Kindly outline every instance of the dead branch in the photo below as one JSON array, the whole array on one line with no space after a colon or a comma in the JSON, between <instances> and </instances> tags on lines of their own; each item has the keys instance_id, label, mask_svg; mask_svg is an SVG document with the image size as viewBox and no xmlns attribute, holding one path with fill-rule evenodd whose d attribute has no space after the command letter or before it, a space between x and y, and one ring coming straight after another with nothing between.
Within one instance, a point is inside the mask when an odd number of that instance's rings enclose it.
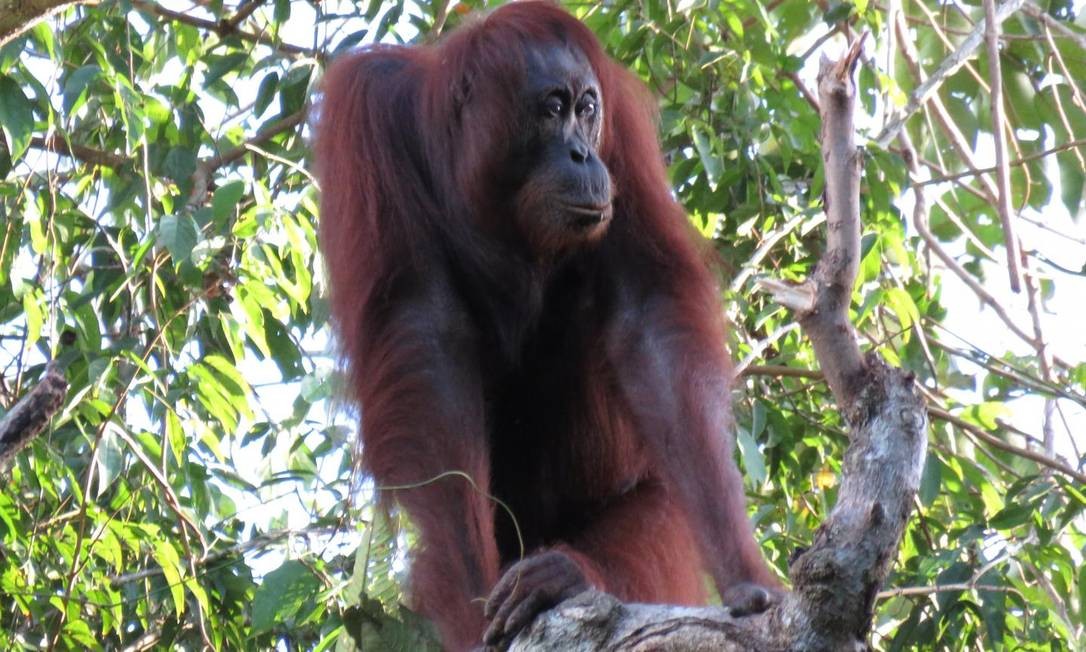
<instances>
[{"instance_id":1,"label":"dead branch","mask_svg":"<svg viewBox=\"0 0 1086 652\"><path fill-rule=\"evenodd\" d=\"M819 78L819 101L823 122L823 157L826 168L827 249L812 278L800 285L761 281L779 302L797 311L800 324L812 341L820 366L850 430L851 442L843 463L839 500L809 548L796 556L789 568L793 591L764 613L736 618L726 608L625 604L601 592L588 591L545 613L515 639L509 649L521 651L744 650L864 650L876 599L894 558L918 490L926 452L927 430L926 408L911 374L890 368L873 354L862 356L848 314L860 252L859 191L861 157L853 142L855 91L852 75L863 44L860 38L839 63L823 62Z\"/></svg>"}]
</instances>

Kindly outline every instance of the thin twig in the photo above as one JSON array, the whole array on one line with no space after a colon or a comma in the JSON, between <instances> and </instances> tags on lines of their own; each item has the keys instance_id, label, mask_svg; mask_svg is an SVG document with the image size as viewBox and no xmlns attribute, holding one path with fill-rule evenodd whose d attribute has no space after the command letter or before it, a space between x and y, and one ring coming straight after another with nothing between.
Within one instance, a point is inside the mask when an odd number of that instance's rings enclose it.
<instances>
[{"instance_id":1,"label":"thin twig","mask_svg":"<svg viewBox=\"0 0 1086 652\"><path fill-rule=\"evenodd\" d=\"M1041 22L1046 27L1057 33L1061 37L1074 41L1078 48L1086 50L1086 36L1071 29L1061 22L1050 15L1047 10L1043 8L1035 2L1028 0L1022 6L1023 12L1032 18Z\"/></svg>"},{"instance_id":2,"label":"thin twig","mask_svg":"<svg viewBox=\"0 0 1086 652\"><path fill-rule=\"evenodd\" d=\"M888 124L874 140L878 146L885 149L901 130L907 120L920 109L950 75L957 71L974 53L984 40L986 21L982 21L975 26L956 51L947 56L929 78L914 90L900 115ZM995 22L1001 22L1022 6L1025 0L1009 0L998 7L995 18Z\"/></svg>"},{"instance_id":3,"label":"thin twig","mask_svg":"<svg viewBox=\"0 0 1086 652\"><path fill-rule=\"evenodd\" d=\"M970 144L950 114L938 93L934 92L927 98L925 109L931 108L929 115L933 115L957 154L969 169L975 171L981 167L976 161ZM899 13L896 24L901 52L911 72L922 85L929 81L919 62L919 56L912 41L908 39L906 27ZM988 176L977 174L978 179L984 186L984 192L963 184L963 188L974 191L982 197L986 203L994 203L997 188Z\"/></svg>"},{"instance_id":4,"label":"thin twig","mask_svg":"<svg viewBox=\"0 0 1086 652\"><path fill-rule=\"evenodd\" d=\"M297 126L305 121L308 111L306 107L293 114L267 125L258 133L237 146L199 162L192 176L192 188L188 200L188 206L199 206L206 200L212 175L221 167L237 161L254 147L259 147L274 137Z\"/></svg>"},{"instance_id":5,"label":"thin twig","mask_svg":"<svg viewBox=\"0 0 1086 652\"><path fill-rule=\"evenodd\" d=\"M1086 138L1066 142L1048 149L1021 157L1007 163L1008 167L1016 167L1068 150L1076 150L1076 155L1078 155L1077 149L1086 146ZM955 181L967 177L996 172L998 168L993 166L968 170L962 172L932 177L928 179L919 181L919 185L929 185Z\"/></svg>"},{"instance_id":6,"label":"thin twig","mask_svg":"<svg viewBox=\"0 0 1086 652\"><path fill-rule=\"evenodd\" d=\"M1040 301L1039 288L1035 279L1027 271L1025 280L1027 291L1027 309L1030 315L1034 334L1034 345L1040 364L1042 376L1046 382L1054 384L1055 380L1053 369L1052 353L1045 337L1040 316Z\"/></svg>"},{"instance_id":7,"label":"thin twig","mask_svg":"<svg viewBox=\"0 0 1086 652\"><path fill-rule=\"evenodd\" d=\"M288 55L313 57L321 61L324 57L323 53L276 40L262 33L254 33L232 27L228 21L216 21L193 16L186 13L167 9L153 2L146 0L132 0L132 5L138 9L149 12L164 18L186 24L222 35L233 35L247 41L259 44Z\"/></svg>"},{"instance_id":8,"label":"thin twig","mask_svg":"<svg viewBox=\"0 0 1086 652\"><path fill-rule=\"evenodd\" d=\"M128 163L130 159L123 155L70 142L63 137L55 133L44 138L40 137L33 137L30 142L31 147L56 154L70 157L85 163L102 167L119 168Z\"/></svg>"},{"instance_id":9,"label":"thin twig","mask_svg":"<svg viewBox=\"0 0 1086 652\"><path fill-rule=\"evenodd\" d=\"M823 374L818 370L780 365L748 365L739 373L740 377L760 376L805 378L819 380L823 380Z\"/></svg>"},{"instance_id":10,"label":"thin twig","mask_svg":"<svg viewBox=\"0 0 1086 652\"><path fill-rule=\"evenodd\" d=\"M818 100L802 80L797 73L790 71L781 73L783 77L792 81L801 95L817 113L821 113L821 111Z\"/></svg>"},{"instance_id":11,"label":"thin twig","mask_svg":"<svg viewBox=\"0 0 1086 652\"><path fill-rule=\"evenodd\" d=\"M930 250L942 261L944 265L964 282L984 304L988 305L1013 333L1028 343L1033 343L1033 337L1015 323L1002 305L966 270L959 265L957 261L946 252L929 229L926 200L923 188L917 184L919 170L915 149L906 131L900 131L899 138L902 143L903 157L913 179L914 202L913 225Z\"/></svg>"},{"instance_id":12,"label":"thin twig","mask_svg":"<svg viewBox=\"0 0 1086 652\"><path fill-rule=\"evenodd\" d=\"M994 585L977 584L969 583L944 584L927 586L904 587L880 591L877 596L879 600L885 600L893 597L906 596L925 596L942 592L979 591L1008 592L1019 593L1015 587Z\"/></svg>"},{"instance_id":13,"label":"thin twig","mask_svg":"<svg viewBox=\"0 0 1086 652\"><path fill-rule=\"evenodd\" d=\"M88 560L81 560L82 549L86 533L86 517L90 502L91 487L97 466L95 460L100 443L107 427L112 421L129 395L129 391L137 375L132 373L96 430L89 457L91 461L88 465L83 485L83 498L79 505L79 525L76 529L76 538L64 593L60 596L65 606L70 602L78 575ZM201 542L206 553L207 545L206 539L192 518L183 512L172 487L152 464L146 464L155 481L160 483L165 493L167 505L176 514L187 554L191 556L183 530L187 527L191 528ZM177 318L188 314L189 310L196 299L194 298L179 309L157 329L153 338L143 350L140 360L144 365L159 341L165 334L165 330ZM48 649L54 649L60 638L67 615L67 608L58 610L60 614L48 645ZM134 453L142 453L129 437ZM146 457L141 455L141 462L145 463Z\"/></svg>"},{"instance_id":14,"label":"thin twig","mask_svg":"<svg viewBox=\"0 0 1086 652\"><path fill-rule=\"evenodd\" d=\"M263 0L244 0L237 9L233 16L222 21L222 24L232 30L236 30L239 25L251 15L263 4Z\"/></svg>"},{"instance_id":15,"label":"thin twig","mask_svg":"<svg viewBox=\"0 0 1086 652\"><path fill-rule=\"evenodd\" d=\"M252 550L273 545L287 538L311 533L328 531L333 533L338 530L338 526L316 526L300 529L283 529L265 533L196 560L195 564L200 568L226 558L244 554ZM163 575L163 568L156 566L138 571L117 575L109 578L110 586L117 587L151 577Z\"/></svg>"},{"instance_id":16,"label":"thin twig","mask_svg":"<svg viewBox=\"0 0 1086 652\"><path fill-rule=\"evenodd\" d=\"M998 357L977 349L975 353L957 348L945 342L940 338L933 338L929 340L938 348L953 356L959 357L985 369L990 373L1000 376L1034 391L1052 398L1063 398L1074 402L1086 407L1086 397L1072 393L1055 383L1051 383L1033 375L1026 371L1013 366ZM961 339L957 334L950 334Z\"/></svg>"},{"instance_id":17,"label":"thin twig","mask_svg":"<svg viewBox=\"0 0 1086 652\"><path fill-rule=\"evenodd\" d=\"M450 0L438 0L439 3L435 15L435 19L430 31L428 38L429 41L436 41L441 35L448 17L448 11Z\"/></svg>"},{"instance_id":18,"label":"thin twig","mask_svg":"<svg viewBox=\"0 0 1086 652\"><path fill-rule=\"evenodd\" d=\"M731 291L736 292L740 291L746 282L758 269L761 262L778 242L795 230L800 224L809 219L812 221L807 228L812 228L822 223L825 219L824 213L814 217L802 211L791 218L778 228L765 235L748 260L743 263L742 268L729 285Z\"/></svg>"},{"instance_id":19,"label":"thin twig","mask_svg":"<svg viewBox=\"0 0 1086 652\"><path fill-rule=\"evenodd\" d=\"M1081 484L1086 484L1086 473L1082 473L1069 466L1060 460L1026 448L1013 445L991 434L985 430L938 407L929 406L928 412L932 417L946 421L956 426L964 432L994 447L1060 472L1064 474Z\"/></svg>"},{"instance_id":20,"label":"thin twig","mask_svg":"<svg viewBox=\"0 0 1086 652\"><path fill-rule=\"evenodd\" d=\"M1021 273L1019 267L1021 263L1020 248L1014 225L1013 208L1011 204L1011 184L1008 163L1009 158L1004 119L1001 67L999 44L1000 22L997 18L995 0L983 0L985 11L985 36L988 57L990 84L990 104L992 124L992 133L996 158L997 210L1002 224L1004 244L1007 254L1008 272L1010 288L1015 294L1021 291Z\"/></svg>"},{"instance_id":21,"label":"thin twig","mask_svg":"<svg viewBox=\"0 0 1086 652\"><path fill-rule=\"evenodd\" d=\"M951 39L947 36L948 32L945 26L941 24L939 18L934 11L929 8L923 3L916 3L916 6L925 14L927 21L927 26L931 28L933 32L942 42L947 51L954 51L955 45ZM968 73L973 77L984 94L988 94L990 89L986 81L976 68L971 61L966 61L963 66ZM968 31L962 31L959 35L964 36L968 36ZM1004 36L1001 32L1000 37Z\"/></svg>"}]
</instances>

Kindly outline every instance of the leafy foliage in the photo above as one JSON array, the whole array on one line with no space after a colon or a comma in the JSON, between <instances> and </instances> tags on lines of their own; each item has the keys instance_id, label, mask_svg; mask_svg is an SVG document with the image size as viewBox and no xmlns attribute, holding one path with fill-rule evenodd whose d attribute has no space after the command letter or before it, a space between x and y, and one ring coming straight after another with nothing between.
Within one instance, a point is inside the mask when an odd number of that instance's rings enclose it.
<instances>
[{"instance_id":1,"label":"leafy foliage","mask_svg":"<svg viewBox=\"0 0 1086 652\"><path fill-rule=\"evenodd\" d=\"M70 8L0 47L0 406L11 406L55 358L65 366L71 393L51 428L8 465L0 496L0 644L4 649L154 647L427 649L430 631L399 604L408 532L369 500L372 488L351 478L352 417L340 409L315 234L316 192L307 168L309 105L325 62L345 48L372 42L422 42L459 23L476 4L248 0L238 4L128 1ZM898 139L863 148L864 259L852 309L866 347L913 371L931 399L934 420L918 509L874 620L879 649L1074 649L1086 643L1086 489L1083 451L1073 435L1086 424L1086 353L1079 335L1086 241L1082 220L1086 171L1086 30L1069 3L1027 4L1002 25L1000 60L1010 139L1010 197L1030 279L1020 296L1007 291L1005 233L996 205L988 58L983 46L937 84L933 99L905 117L905 131L918 149L921 179L910 178ZM783 573L792 550L807 543L832 502L846 436L810 349L789 314L753 289L757 277L803 278L821 251L819 118L809 97L818 52L866 29L873 37L860 77L865 135L873 140L984 16L980 1L916 3L620 0L569 5L660 98L660 129L676 193L723 262L735 351L743 373L736 397L739 447L764 548Z\"/></svg>"}]
</instances>

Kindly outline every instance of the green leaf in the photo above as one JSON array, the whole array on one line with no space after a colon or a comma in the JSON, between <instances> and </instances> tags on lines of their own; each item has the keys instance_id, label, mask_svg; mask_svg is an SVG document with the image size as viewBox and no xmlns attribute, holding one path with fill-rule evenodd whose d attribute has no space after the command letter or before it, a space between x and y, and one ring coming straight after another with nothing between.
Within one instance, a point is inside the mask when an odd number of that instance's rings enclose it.
<instances>
[{"instance_id":1,"label":"green leaf","mask_svg":"<svg viewBox=\"0 0 1086 652\"><path fill-rule=\"evenodd\" d=\"M0 73L7 73L12 67L20 58L26 47L26 42L29 36L24 36L13 39L0 47Z\"/></svg>"},{"instance_id":2,"label":"green leaf","mask_svg":"<svg viewBox=\"0 0 1086 652\"><path fill-rule=\"evenodd\" d=\"M265 111L274 97L278 87L280 78L278 72L269 72L262 80L258 89L257 95L255 100L253 114L258 117L262 115Z\"/></svg>"},{"instance_id":3,"label":"green leaf","mask_svg":"<svg viewBox=\"0 0 1086 652\"><path fill-rule=\"evenodd\" d=\"M841 22L847 19L853 10L853 5L848 2L832 3L823 16L824 22L831 25Z\"/></svg>"},{"instance_id":4,"label":"green leaf","mask_svg":"<svg viewBox=\"0 0 1086 652\"><path fill-rule=\"evenodd\" d=\"M1003 641L1007 614L1007 591L986 591L982 590L978 592L981 600L981 609L987 633L990 641Z\"/></svg>"},{"instance_id":5,"label":"green leaf","mask_svg":"<svg viewBox=\"0 0 1086 652\"><path fill-rule=\"evenodd\" d=\"M252 605L252 627L257 632L267 631L279 624L289 624L305 604L315 598L321 588L321 583L313 573L299 561L288 560L275 570L266 575L262 584L257 588Z\"/></svg>"},{"instance_id":6,"label":"green leaf","mask_svg":"<svg viewBox=\"0 0 1086 652\"><path fill-rule=\"evenodd\" d=\"M1077 584L1078 588L1078 593L1079 615L1080 621L1086 621L1086 565L1082 565L1079 569Z\"/></svg>"},{"instance_id":7,"label":"green leaf","mask_svg":"<svg viewBox=\"0 0 1086 652\"><path fill-rule=\"evenodd\" d=\"M303 399L308 403L312 403L332 397L332 386L328 373L315 372L307 375L303 378L300 384L300 393Z\"/></svg>"},{"instance_id":8,"label":"green leaf","mask_svg":"<svg viewBox=\"0 0 1086 652\"><path fill-rule=\"evenodd\" d=\"M740 16L730 7L723 9L724 17L729 29L736 37L742 39L745 30Z\"/></svg>"},{"instance_id":9,"label":"green leaf","mask_svg":"<svg viewBox=\"0 0 1086 652\"><path fill-rule=\"evenodd\" d=\"M738 428L737 442L740 449L741 459L747 475L755 487L759 487L765 482L766 474L764 457L756 441L746 429Z\"/></svg>"},{"instance_id":10,"label":"green leaf","mask_svg":"<svg viewBox=\"0 0 1086 652\"><path fill-rule=\"evenodd\" d=\"M0 124L6 137L9 155L12 160L19 160L28 148L34 129L34 105L24 93L20 85L12 78L8 76L0 76Z\"/></svg>"},{"instance_id":11,"label":"green leaf","mask_svg":"<svg viewBox=\"0 0 1086 652\"><path fill-rule=\"evenodd\" d=\"M166 437L169 449L173 454L174 463L180 464L184 458L184 452L186 447L187 439L177 414L173 409L167 409L165 417Z\"/></svg>"},{"instance_id":12,"label":"green leaf","mask_svg":"<svg viewBox=\"0 0 1086 652\"><path fill-rule=\"evenodd\" d=\"M221 355L214 354L208 356L203 359L203 363L213 368L225 383L232 395L243 397L248 395L251 391L248 383L236 367Z\"/></svg>"},{"instance_id":13,"label":"green leaf","mask_svg":"<svg viewBox=\"0 0 1086 652\"><path fill-rule=\"evenodd\" d=\"M168 250L172 259L177 263L187 260L198 241L199 233L194 220L189 215L164 215L160 221L156 233L156 242L159 246L164 247Z\"/></svg>"},{"instance_id":14,"label":"green leaf","mask_svg":"<svg viewBox=\"0 0 1086 652\"><path fill-rule=\"evenodd\" d=\"M289 18L291 14L291 4L289 0L275 0L273 15L274 22L281 24L286 22Z\"/></svg>"},{"instance_id":15,"label":"green leaf","mask_svg":"<svg viewBox=\"0 0 1086 652\"><path fill-rule=\"evenodd\" d=\"M266 319L264 332L265 340L270 349L272 356L284 379L294 379L300 377L306 372L297 346L281 322L276 319Z\"/></svg>"},{"instance_id":16,"label":"green leaf","mask_svg":"<svg viewBox=\"0 0 1086 652\"><path fill-rule=\"evenodd\" d=\"M941 486L941 474L942 464L936 455L929 451L926 460L921 479L919 494L921 502L924 506L930 506L938 496Z\"/></svg>"},{"instance_id":17,"label":"green leaf","mask_svg":"<svg viewBox=\"0 0 1086 652\"><path fill-rule=\"evenodd\" d=\"M168 586L173 602L175 613L180 616L184 612L185 604L182 577L183 570L180 558L175 548L166 541L160 540L155 543L154 550L154 558L162 570L165 581Z\"/></svg>"},{"instance_id":18,"label":"green leaf","mask_svg":"<svg viewBox=\"0 0 1086 652\"><path fill-rule=\"evenodd\" d=\"M196 155L191 149L184 147L172 147L168 152L163 165L163 173L170 178L178 182L184 182L189 180L192 176L196 169Z\"/></svg>"},{"instance_id":19,"label":"green leaf","mask_svg":"<svg viewBox=\"0 0 1086 652\"><path fill-rule=\"evenodd\" d=\"M1023 524L1027 522L1034 510L1032 505L1028 503L1022 503L1014 502L1009 504L997 513L989 520L989 524L992 528L1002 530L1008 530Z\"/></svg>"},{"instance_id":20,"label":"green leaf","mask_svg":"<svg viewBox=\"0 0 1086 652\"><path fill-rule=\"evenodd\" d=\"M11 158L6 137L0 137L0 179L6 178L12 169L14 162ZM7 265L0 265L0 285L6 282Z\"/></svg>"},{"instance_id":21,"label":"green leaf","mask_svg":"<svg viewBox=\"0 0 1086 652\"><path fill-rule=\"evenodd\" d=\"M716 185L720 178L722 171L722 167L719 158L714 155L712 138L705 128L700 126L695 126L692 130L692 137L707 177L710 187L715 189Z\"/></svg>"},{"instance_id":22,"label":"green leaf","mask_svg":"<svg viewBox=\"0 0 1086 652\"><path fill-rule=\"evenodd\" d=\"M39 304L40 290L33 290L25 293L22 300L23 307L26 323L26 347L33 347L40 337L43 323L45 318L43 313Z\"/></svg>"},{"instance_id":23,"label":"green leaf","mask_svg":"<svg viewBox=\"0 0 1086 652\"><path fill-rule=\"evenodd\" d=\"M210 63L204 82L206 86L210 86L221 79L225 75L240 68L246 62L250 55L246 52L234 52L221 56L216 56L209 59Z\"/></svg>"},{"instance_id":24,"label":"green leaf","mask_svg":"<svg viewBox=\"0 0 1086 652\"><path fill-rule=\"evenodd\" d=\"M1081 209L1086 188L1086 173L1072 152L1063 152L1057 155L1061 184L1061 199L1071 215L1078 215Z\"/></svg>"},{"instance_id":25,"label":"green leaf","mask_svg":"<svg viewBox=\"0 0 1086 652\"><path fill-rule=\"evenodd\" d=\"M198 399L212 417L219 421L227 432L232 432L237 428L238 414L237 400L221 382L219 377L211 372L204 364L193 364L187 370L190 377Z\"/></svg>"},{"instance_id":26,"label":"green leaf","mask_svg":"<svg viewBox=\"0 0 1086 652\"><path fill-rule=\"evenodd\" d=\"M231 303L231 312L237 321L241 325L244 332L252 341L263 357L271 357L271 351L266 340L264 324L264 314L259 304L248 291L241 289L238 293L237 300Z\"/></svg>"},{"instance_id":27,"label":"green leaf","mask_svg":"<svg viewBox=\"0 0 1086 652\"><path fill-rule=\"evenodd\" d=\"M95 460L99 469L97 480L97 497L104 495L116 479L123 473L125 466L125 456L121 441L114 429L121 427L109 422L102 436L95 454Z\"/></svg>"},{"instance_id":28,"label":"green leaf","mask_svg":"<svg viewBox=\"0 0 1086 652\"><path fill-rule=\"evenodd\" d=\"M903 333L902 334L907 342L909 332L912 327L920 318L919 311L912 298L904 289L896 286L893 286L885 289L885 298L890 308L897 317L901 325Z\"/></svg>"},{"instance_id":29,"label":"green leaf","mask_svg":"<svg viewBox=\"0 0 1086 652\"><path fill-rule=\"evenodd\" d=\"M436 642L432 624L411 611L387 608L382 603L364 595L358 604L344 613L344 629L349 634L356 650L410 650L414 652L436 652L442 648Z\"/></svg>"},{"instance_id":30,"label":"green leaf","mask_svg":"<svg viewBox=\"0 0 1086 652\"><path fill-rule=\"evenodd\" d=\"M987 401L971 406L964 412L977 423L987 429L993 430L998 427L998 419L1010 416L1010 409L1005 403L999 402Z\"/></svg>"},{"instance_id":31,"label":"green leaf","mask_svg":"<svg viewBox=\"0 0 1086 652\"><path fill-rule=\"evenodd\" d=\"M34 25L30 32L34 40L44 47L50 59L56 59L56 43L53 31L47 20Z\"/></svg>"},{"instance_id":32,"label":"green leaf","mask_svg":"<svg viewBox=\"0 0 1086 652\"><path fill-rule=\"evenodd\" d=\"M225 184L216 189L213 195L212 202L212 213L216 222L223 224L227 223L229 219L233 217L238 204L245 192L245 182L240 180L236 180Z\"/></svg>"},{"instance_id":33,"label":"green leaf","mask_svg":"<svg viewBox=\"0 0 1086 652\"><path fill-rule=\"evenodd\" d=\"M187 577L184 581L184 585L197 601L199 608L203 613L207 614L210 608L210 605L206 590L197 580L191 577Z\"/></svg>"},{"instance_id":34,"label":"green leaf","mask_svg":"<svg viewBox=\"0 0 1086 652\"><path fill-rule=\"evenodd\" d=\"M86 101L88 90L94 80L100 76L101 70L96 64L88 64L78 68L66 76L63 87L62 107L66 115L71 115L78 111Z\"/></svg>"}]
</instances>

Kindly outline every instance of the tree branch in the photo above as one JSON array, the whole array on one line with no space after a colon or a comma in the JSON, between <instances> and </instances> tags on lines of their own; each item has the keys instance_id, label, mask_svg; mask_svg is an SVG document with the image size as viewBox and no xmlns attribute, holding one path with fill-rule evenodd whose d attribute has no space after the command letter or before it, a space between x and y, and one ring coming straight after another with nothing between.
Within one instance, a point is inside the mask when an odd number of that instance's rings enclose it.
<instances>
[{"instance_id":1,"label":"tree branch","mask_svg":"<svg viewBox=\"0 0 1086 652\"><path fill-rule=\"evenodd\" d=\"M798 319L813 343L819 363L850 429L851 442L844 461L838 501L810 547L796 556L789 569L794 590L764 613L736 618L727 608L626 604L598 591L588 591L541 615L513 641L510 650L557 651L707 650L791 650L820 651L865 650L876 598L896 553L917 493L926 452L927 412L911 375L891 368L873 355L862 356L847 317L859 261L859 196L860 156L853 142L855 91L852 74L862 47L862 36L839 63L823 62L819 78L819 103L823 111L823 156L826 168L827 249L812 278L797 286L764 281L760 284L799 312Z\"/></svg>"},{"instance_id":2,"label":"tree branch","mask_svg":"<svg viewBox=\"0 0 1086 652\"><path fill-rule=\"evenodd\" d=\"M1077 471L1061 461L1038 452L1006 442L981 428L958 417L940 408L930 407L929 411L933 417L949 422L968 434L994 447L1060 472L1064 474L1081 484L1086 486L1086 474Z\"/></svg>"},{"instance_id":3,"label":"tree branch","mask_svg":"<svg viewBox=\"0 0 1086 652\"><path fill-rule=\"evenodd\" d=\"M224 36L233 35L247 41L265 46L284 54L293 55L311 56L319 60L323 59L323 54L306 48L279 41L263 33L254 33L239 29L229 18L219 22L168 9L147 0L132 0L132 5L138 9L145 11L166 19L186 24ZM244 19L247 15L243 7L238 14Z\"/></svg>"},{"instance_id":4,"label":"tree branch","mask_svg":"<svg viewBox=\"0 0 1086 652\"><path fill-rule=\"evenodd\" d=\"M113 168L119 168L129 162L128 158L119 154L69 142L64 138L56 134L45 137L33 137L30 143L31 147L49 152L74 158L79 161L92 165Z\"/></svg>"},{"instance_id":5,"label":"tree branch","mask_svg":"<svg viewBox=\"0 0 1086 652\"><path fill-rule=\"evenodd\" d=\"M788 377L799 378L805 378L815 380L824 380L823 374L819 370L779 365L750 365L745 367L740 375L741 377L756 376Z\"/></svg>"},{"instance_id":6,"label":"tree branch","mask_svg":"<svg viewBox=\"0 0 1086 652\"><path fill-rule=\"evenodd\" d=\"M1086 35L1075 31L1062 22L1052 17L1045 9L1035 2L1031 0L1027 0L1022 7L1024 13L1037 20L1053 31L1058 33L1059 37L1070 39L1081 49L1086 49Z\"/></svg>"},{"instance_id":7,"label":"tree branch","mask_svg":"<svg viewBox=\"0 0 1086 652\"><path fill-rule=\"evenodd\" d=\"M27 392L0 420L0 464L4 463L45 429L50 420L63 404L68 385L63 374L52 361L47 367L45 373L37 385Z\"/></svg>"},{"instance_id":8,"label":"tree branch","mask_svg":"<svg viewBox=\"0 0 1086 652\"><path fill-rule=\"evenodd\" d=\"M25 32L44 19L77 4L97 4L97 0L0 0L0 46L5 45Z\"/></svg>"},{"instance_id":9,"label":"tree branch","mask_svg":"<svg viewBox=\"0 0 1086 652\"><path fill-rule=\"evenodd\" d=\"M864 37L857 39L844 58L834 64L823 57L819 74L819 103L823 108L822 149L827 181L824 197L827 219L827 248L812 277L799 286L787 286L777 281L761 281L760 285L771 292L777 301L796 311L801 324L810 338L822 371L840 407L849 421L850 403L864 381L864 365L848 313L859 264L860 250L860 224L859 191L861 153L856 149L853 122L855 88L850 76L862 50Z\"/></svg>"},{"instance_id":10,"label":"tree branch","mask_svg":"<svg viewBox=\"0 0 1086 652\"><path fill-rule=\"evenodd\" d=\"M1035 153L1023 156L1008 162L1008 167L1018 167L1037 160L1065 151L1086 147L1086 138L1069 141ZM917 185L932 185L956 181L968 177L986 174L998 171L996 167L984 167L951 174L943 174L919 181Z\"/></svg>"},{"instance_id":11,"label":"tree branch","mask_svg":"<svg viewBox=\"0 0 1086 652\"><path fill-rule=\"evenodd\" d=\"M257 134L236 146L199 162L191 178L193 184L188 201L189 206L197 206L203 203L207 197L210 181L212 176L218 168L236 161L245 155L251 146L259 147L277 135L291 129L304 122L307 115L307 109L303 109L270 124Z\"/></svg>"},{"instance_id":12,"label":"tree branch","mask_svg":"<svg viewBox=\"0 0 1086 652\"><path fill-rule=\"evenodd\" d=\"M885 149L901 130L907 120L920 109L948 77L958 70L969 59L984 40L987 21L979 21L957 50L949 55L932 74L929 78L914 90L900 115L888 124L874 140L878 147ZM1001 22L1022 6L1025 0L1008 0L996 9L995 22Z\"/></svg>"},{"instance_id":13,"label":"tree branch","mask_svg":"<svg viewBox=\"0 0 1086 652\"><path fill-rule=\"evenodd\" d=\"M1021 274L1019 268L1021 262L1020 249L1013 222L1013 210L1010 197L1011 185L1008 163L1009 158L1004 120L1001 67L999 45L1000 25L994 0L984 0L985 16L985 37L987 48L990 82L990 101L993 138L996 158L997 208L1001 220L1007 257L1010 289L1017 294L1021 288Z\"/></svg>"}]
</instances>

